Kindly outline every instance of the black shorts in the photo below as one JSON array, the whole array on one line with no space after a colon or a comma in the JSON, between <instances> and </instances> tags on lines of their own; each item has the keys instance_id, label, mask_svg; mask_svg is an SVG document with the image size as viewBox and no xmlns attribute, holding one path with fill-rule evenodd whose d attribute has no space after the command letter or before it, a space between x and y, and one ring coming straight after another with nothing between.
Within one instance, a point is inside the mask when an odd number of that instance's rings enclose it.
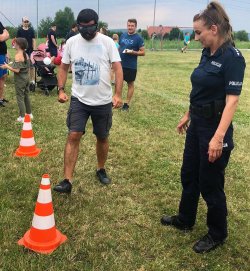
<instances>
[{"instance_id":1,"label":"black shorts","mask_svg":"<svg viewBox=\"0 0 250 271\"><path fill-rule=\"evenodd\" d=\"M111 103L104 105L94 106L90 106L83 103L79 101L76 97L72 96L71 98L70 107L68 111L67 120L67 126L70 132L81 132L85 133L85 129L88 120L90 116L92 121L93 127L93 133L99 138L103 139L108 137L110 129L112 125L112 105Z\"/></svg>"},{"instance_id":2,"label":"black shorts","mask_svg":"<svg viewBox=\"0 0 250 271\"><path fill-rule=\"evenodd\" d=\"M134 82L136 78L137 71L136 69L124 68L123 66L123 75L124 79L127 83L132 82Z\"/></svg>"},{"instance_id":3,"label":"black shorts","mask_svg":"<svg viewBox=\"0 0 250 271\"><path fill-rule=\"evenodd\" d=\"M58 52L57 48L53 47L50 47L49 50L50 56L52 57L54 57L52 56L57 57Z\"/></svg>"}]
</instances>

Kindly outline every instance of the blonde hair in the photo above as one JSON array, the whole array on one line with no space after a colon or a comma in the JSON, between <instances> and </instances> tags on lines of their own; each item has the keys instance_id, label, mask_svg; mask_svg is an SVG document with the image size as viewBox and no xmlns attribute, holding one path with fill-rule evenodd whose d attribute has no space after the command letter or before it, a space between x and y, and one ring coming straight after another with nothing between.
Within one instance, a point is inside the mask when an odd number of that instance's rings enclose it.
<instances>
[{"instance_id":1,"label":"blonde hair","mask_svg":"<svg viewBox=\"0 0 250 271\"><path fill-rule=\"evenodd\" d=\"M119 39L119 38L118 34L113 34L112 39L116 41L120 40Z\"/></svg>"},{"instance_id":2,"label":"blonde hair","mask_svg":"<svg viewBox=\"0 0 250 271\"><path fill-rule=\"evenodd\" d=\"M231 26L229 17L224 9L218 2L212 1L207 6L207 8L194 16L193 21L194 22L201 19L208 28L212 26L212 25L216 25L218 27L219 35L225 39L225 42L229 42L233 44L234 46L233 37L232 26Z\"/></svg>"}]
</instances>

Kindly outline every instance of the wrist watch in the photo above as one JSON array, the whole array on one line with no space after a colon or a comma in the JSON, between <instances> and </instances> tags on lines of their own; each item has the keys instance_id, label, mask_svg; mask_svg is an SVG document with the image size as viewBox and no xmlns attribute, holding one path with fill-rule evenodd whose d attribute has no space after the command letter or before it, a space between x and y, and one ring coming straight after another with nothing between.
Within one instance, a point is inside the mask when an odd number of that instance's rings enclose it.
<instances>
[{"instance_id":1,"label":"wrist watch","mask_svg":"<svg viewBox=\"0 0 250 271\"><path fill-rule=\"evenodd\" d=\"M59 88L58 86L58 91L63 90L64 92L64 86L60 86Z\"/></svg>"}]
</instances>

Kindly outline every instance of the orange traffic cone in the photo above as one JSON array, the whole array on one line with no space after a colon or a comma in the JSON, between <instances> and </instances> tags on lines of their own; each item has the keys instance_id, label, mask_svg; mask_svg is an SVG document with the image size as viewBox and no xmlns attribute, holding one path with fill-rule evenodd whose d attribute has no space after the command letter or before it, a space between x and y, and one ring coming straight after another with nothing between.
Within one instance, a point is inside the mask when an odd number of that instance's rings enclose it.
<instances>
[{"instance_id":1,"label":"orange traffic cone","mask_svg":"<svg viewBox=\"0 0 250 271\"><path fill-rule=\"evenodd\" d=\"M25 116L25 117L21 134L20 144L18 148L15 153L15 156L19 157L23 156L34 157L38 155L41 151L42 150L36 147L33 133L32 128L30 117L27 113Z\"/></svg>"},{"instance_id":2,"label":"orange traffic cone","mask_svg":"<svg viewBox=\"0 0 250 271\"><path fill-rule=\"evenodd\" d=\"M60 232L60 231L56 229L55 224L54 214L52 202L51 189L50 182L48 174L43 174L41 182L39 192L34 215L31 228L25 234L18 242L19 245L23 245L27 248L39 253L46 254L52 253L58 246L67 240L67 237Z\"/></svg>"}]
</instances>

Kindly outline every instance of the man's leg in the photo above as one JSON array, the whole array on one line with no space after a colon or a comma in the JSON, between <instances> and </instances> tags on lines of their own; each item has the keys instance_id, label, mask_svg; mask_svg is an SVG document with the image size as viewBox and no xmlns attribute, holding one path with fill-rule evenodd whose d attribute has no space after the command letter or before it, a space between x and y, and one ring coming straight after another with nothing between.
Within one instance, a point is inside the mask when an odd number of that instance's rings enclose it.
<instances>
[{"instance_id":1,"label":"man's leg","mask_svg":"<svg viewBox=\"0 0 250 271\"><path fill-rule=\"evenodd\" d=\"M101 169L105 167L105 163L107 159L108 154L109 146L108 138L106 138L102 139L97 137L96 148L97 159L97 163L98 169Z\"/></svg>"},{"instance_id":2,"label":"man's leg","mask_svg":"<svg viewBox=\"0 0 250 271\"><path fill-rule=\"evenodd\" d=\"M131 100L134 93L134 80L133 82L129 82L127 83L128 85L128 90L126 103L129 104Z\"/></svg>"},{"instance_id":3,"label":"man's leg","mask_svg":"<svg viewBox=\"0 0 250 271\"><path fill-rule=\"evenodd\" d=\"M73 177L73 174L78 156L79 150L79 146L80 140L83 134L82 132L70 132L68 136L67 141L65 146L64 155L64 176L66 180L72 181Z\"/></svg>"},{"instance_id":4,"label":"man's leg","mask_svg":"<svg viewBox=\"0 0 250 271\"><path fill-rule=\"evenodd\" d=\"M109 143L108 138L99 138L97 137L96 147L97 161L97 169L96 174L100 182L105 185L110 184L111 182L110 178L107 176L105 168L105 163L107 159L109 147Z\"/></svg>"},{"instance_id":5,"label":"man's leg","mask_svg":"<svg viewBox=\"0 0 250 271\"><path fill-rule=\"evenodd\" d=\"M0 79L0 108L2 105L2 107L6 106L4 104L4 102L8 102L8 101L4 99L4 85L6 77L6 74L4 74Z\"/></svg>"},{"instance_id":6,"label":"man's leg","mask_svg":"<svg viewBox=\"0 0 250 271\"><path fill-rule=\"evenodd\" d=\"M7 74L7 70L0 70L0 106L3 106L4 108L4 93L3 95L4 91L4 85ZM5 63L6 61L6 59L5 55L0 55L0 65Z\"/></svg>"},{"instance_id":7,"label":"man's leg","mask_svg":"<svg viewBox=\"0 0 250 271\"><path fill-rule=\"evenodd\" d=\"M2 76L0 79L0 100L3 100L3 94L4 88L5 76Z\"/></svg>"},{"instance_id":8,"label":"man's leg","mask_svg":"<svg viewBox=\"0 0 250 271\"><path fill-rule=\"evenodd\" d=\"M97 107L92 113L91 115L93 126L93 132L96 136L97 140L96 144L97 164L97 169L96 174L98 178L101 183L106 185L110 183L111 181L108 177L105 170L105 163L107 159L109 147L109 143L108 138L110 129L112 125L112 107L111 103L109 104Z\"/></svg>"},{"instance_id":9,"label":"man's leg","mask_svg":"<svg viewBox=\"0 0 250 271\"><path fill-rule=\"evenodd\" d=\"M64 152L64 180L62 181L53 188L55 192L64 193L71 193L72 188L72 184L73 174L78 156L79 150L79 146L80 140L83 134L82 132L70 132L67 139Z\"/></svg>"}]
</instances>

